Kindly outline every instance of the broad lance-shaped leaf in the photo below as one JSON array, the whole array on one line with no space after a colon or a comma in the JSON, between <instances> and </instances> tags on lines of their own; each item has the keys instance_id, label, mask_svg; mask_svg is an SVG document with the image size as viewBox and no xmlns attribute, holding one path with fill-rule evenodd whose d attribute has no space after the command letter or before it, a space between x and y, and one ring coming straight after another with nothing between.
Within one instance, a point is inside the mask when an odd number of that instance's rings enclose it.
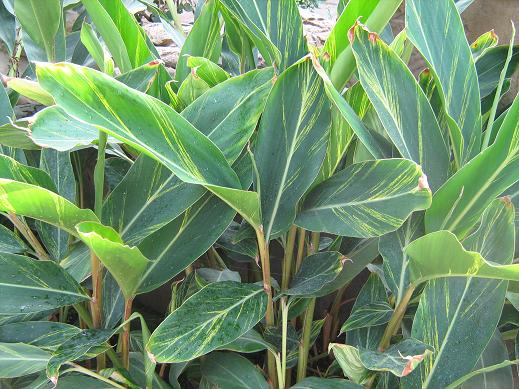
<instances>
[{"instance_id":1,"label":"broad lance-shaped leaf","mask_svg":"<svg viewBox=\"0 0 519 389\"><path fill-rule=\"evenodd\" d=\"M83 242L89 246L100 260L114 277L122 290L126 298L130 298L134 297L142 277L148 266L150 261L143 255L137 247L126 246L116 231L111 228L98 223L90 222L85 222L77 225L76 229L80 238Z\"/></svg>"},{"instance_id":2,"label":"broad lance-shaped leaf","mask_svg":"<svg viewBox=\"0 0 519 389\"><path fill-rule=\"evenodd\" d=\"M229 281L210 284L191 297L179 308L166 318L152 334L146 348L156 361L169 363L186 361L196 358L233 341L248 331L262 319L266 311L267 295L261 287L253 284L242 284Z\"/></svg>"},{"instance_id":3,"label":"broad lance-shaped leaf","mask_svg":"<svg viewBox=\"0 0 519 389\"><path fill-rule=\"evenodd\" d=\"M212 384L218 387L224 387L228 389L268 389L269 385L258 368L246 358L235 353L230 353L217 352L209 354L202 362L201 367L202 376Z\"/></svg>"},{"instance_id":4,"label":"broad lance-shaped leaf","mask_svg":"<svg viewBox=\"0 0 519 389\"><path fill-rule=\"evenodd\" d=\"M461 244L452 233L445 231L436 232L417 239L408 246L407 253L410 258L411 278L423 271L427 271L426 277L442 277L428 282L421 296L419 306L414 319L412 329L412 336L434 347L434 351L420 368L405 381L404 388L431 388L444 387L470 372L491 338L498 323L503 307L507 284L500 279L519 279L519 265L511 265L514 251L514 209L508 200L495 200L483 214L479 228ZM426 265L428 269L423 268L424 261L431 261ZM416 263L416 270L412 269Z\"/></svg>"},{"instance_id":5,"label":"broad lance-shaped leaf","mask_svg":"<svg viewBox=\"0 0 519 389\"><path fill-rule=\"evenodd\" d=\"M431 201L431 192L427 185L427 181L419 166L412 161L400 159L369 161L351 165L317 186L308 194L295 223L299 226L312 231L318 231L353 237L368 237L379 236L395 230L402 225L409 215L414 211L427 208Z\"/></svg>"},{"instance_id":6,"label":"broad lance-shaped leaf","mask_svg":"<svg viewBox=\"0 0 519 389\"><path fill-rule=\"evenodd\" d=\"M90 209L81 209L64 198L55 193L41 187L21 182L0 178L0 210L13 213L18 215L30 217L53 225L62 229L73 235L77 236L77 232L74 227L79 223L86 221L100 222Z\"/></svg>"},{"instance_id":7,"label":"broad lance-shaped leaf","mask_svg":"<svg viewBox=\"0 0 519 389\"><path fill-rule=\"evenodd\" d=\"M39 371L44 370L50 358L50 353L34 346L21 343L0 343L0 378L11 378L18 377L35 373Z\"/></svg>"},{"instance_id":8,"label":"broad lance-shaped leaf","mask_svg":"<svg viewBox=\"0 0 519 389\"><path fill-rule=\"evenodd\" d=\"M182 182L170 171L158 162L142 154L134 163L125 177L109 196L105 202L103 214L105 224L109 224L118 230L125 241L132 244L137 244L143 239L177 217L206 193L202 187ZM210 90L186 108L181 115L202 132L221 149L227 160L234 162L250 137L262 112L269 92L272 86L273 70L269 68L249 72L221 83Z\"/></svg>"},{"instance_id":9,"label":"broad lance-shaped leaf","mask_svg":"<svg viewBox=\"0 0 519 389\"><path fill-rule=\"evenodd\" d=\"M329 350L333 352L345 374L357 383L364 383L369 378L373 371L378 372L388 371L399 377L404 377L411 373L427 355L431 353L432 348L426 344L416 339L409 338L392 346L384 352L375 351L362 349L358 349L352 346L334 343L330 344Z\"/></svg>"},{"instance_id":10,"label":"broad lance-shaped leaf","mask_svg":"<svg viewBox=\"0 0 519 389\"><path fill-rule=\"evenodd\" d=\"M342 270L343 264L346 259L341 253L332 251L326 251L308 256L303 260L300 268L294 276L288 290L284 291L285 294L293 296L315 296L323 288L337 277Z\"/></svg>"},{"instance_id":11,"label":"broad lance-shaped leaf","mask_svg":"<svg viewBox=\"0 0 519 389\"><path fill-rule=\"evenodd\" d=\"M307 57L289 68L280 75L269 96L260 124L254 152L257 167L263 224L266 238L274 237L287 230L295 219L297 203L313 182L318 173L326 151L326 143L331 120L330 107L324 93L322 81L314 70L310 58Z\"/></svg>"},{"instance_id":12,"label":"broad lance-shaped leaf","mask_svg":"<svg viewBox=\"0 0 519 389\"><path fill-rule=\"evenodd\" d=\"M154 158L165 165L182 180L188 183L203 185L233 207L253 226L259 226L259 202L257 193L242 190L239 180L221 152L211 141L171 108L159 100L131 89L101 73L84 67L61 63L56 65L46 64L39 64L37 68L38 79L43 88L53 95L58 104L72 116L78 119L93 124L101 130L117 138Z\"/></svg>"},{"instance_id":13,"label":"broad lance-shaped leaf","mask_svg":"<svg viewBox=\"0 0 519 389\"><path fill-rule=\"evenodd\" d=\"M27 0L25 1L15 1L14 6L16 17L23 29L34 43L38 46L44 49L47 56L47 60L52 62L56 60L55 43L55 38L59 28L62 14L61 4L59 0L50 0L44 4L37 0Z\"/></svg>"},{"instance_id":14,"label":"broad lance-shaped leaf","mask_svg":"<svg viewBox=\"0 0 519 389\"><path fill-rule=\"evenodd\" d=\"M386 302L382 301L380 302L376 302L360 306L353 309L350 315L341 328L341 332L351 331L351 330L381 325L389 322L393 313L393 308Z\"/></svg>"},{"instance_id":15,"label":"broad lance-shaped leaf","mask_svg":"<svg viewBox=\"0 0 519 389\"><path fill-rule=\"evenodd\" d=\"M303 25L296 2L292 0L263 1L257 0L219 0L220 8L223 14L230 18L242 28L254 43L268 64L275 63L277 68L284 70L296 62L308 52L303 35Z\"/></svg>"},{"instance_id":16,"label":"broad lance-shaped leaf","mask_svg":"<svg viewBox=\"0 0 519 389\"><path fill-rule=\"evenodd\" d=\"M519 180L517 172L519 168L519 97L516 97L513 104L509 109L493 144L482 152L450 178L434 195L432 205L426 212L425 221L426 232L441 230L450 230L462 239L474 225L488 205L498 196Z\"/></svg>"},{"instance_id":17,"label":"broad lance-shaped leaf","mask_svg":"<svg viewBox=\"0 0 519 389\"><path fill-rule=\"evenodd\" d=\"M411 0L406 2L406 28L409 39L425 58L430 65L437 78L437 85L446 110L450 118L449 124L456 161L461 166L477 155L481 147L481 110L479 90L475 65L465 34L463 24L454 3L450 0L431 1L427 0Z\"/></svg>"},{"instance_id":18,"label":"broad lance-shaped leaf","mask_svg":"<svg viewBox=\"0 0 519 389\"><path fill-rule=\"evenodd\" d=\"M65 323L45 321L29 321L9 324L0 326L0 342L13 343L23 343L46 349L52 350L56 348L73 336L81 332L79 328Z\"/></svg>"},{"instance_id":19,"label":"broad lance-shaped leaf","mask_svg":"<svg viewBox=\"0 0 519 389\"><path fill-rule=\"evenodd\" d=\"M383 259L384 276L389 288L396 299L395 304L399 303L403 297L409 284L409 271L408 269L409 259L404 249L414 240L424 235L423 216L423 212L417 212L412 215L399 229L395 231L380 237L378 247L380 254Z\"/></svg>"},{"instance_id":20,"label":"broad lance-shaped leaf","mask_svg":"<svg viewBox=\"0 0 519 389\"><path fill-rule=\"evenodd\" d=\"M406 65L398 56L377 34L368 31L362 26L356 24L351 32L353 41L352 47L357 63L360 81L371 101L387 133L403 157L414 161L421 166L427 177L433 191L439 188L447 179L450 162L450 152L443 137L434 112L425 94Z\"/></svg>"},{"instance_id":21,"label":"broad lance-shaped leaf","mask_svg":"<svg viewBox=\"0 0 519 389\"><path fill-rule=\"evenodd\" d=\"M0 252L0 292L3 297L0 301L0 315L11 315L38 312L73 304L90 299L88 296L72 277L53 261L36 260L28 257Z\"/></svg>"},{"instance_id":22,"label":"broad lance-shaped leaf","mask_svg":"<svg viewBox=\"0 0 519 389\"><path fill-rule=\"evenodd\" d=\"M43 170L25 165L6 155L0 155L0 178L22 182L41 187L53 192L57 191L55 184L47 172Z\"/></svg>"},{"instance_id":23,"label":"broad lance-shaped leaf","mask_svg":"<svg viewBox=\"0 0 519 389\"><path fill-rule=\"evenodd\" d=\"M228 73L218 65L207 58L194 56L187 56L187 65L192 69L196 69L197 75L205 81L211 88L227 80L232 76Z\"/></svg>"}]
</instances>

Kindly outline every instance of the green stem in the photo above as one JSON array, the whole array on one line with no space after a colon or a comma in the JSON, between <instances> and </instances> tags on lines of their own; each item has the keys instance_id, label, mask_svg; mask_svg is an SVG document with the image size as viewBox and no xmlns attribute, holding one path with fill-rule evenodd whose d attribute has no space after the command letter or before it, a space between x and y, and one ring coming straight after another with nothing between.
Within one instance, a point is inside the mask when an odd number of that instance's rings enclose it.
<instances>
[{"instance_id":1,"label":"green stem","mask_svg":"<svg viewBox=\"0 0 519 389\"><path fill-rule=\"evenodd\" d=\"M340 91L343 89L355 70L356 62L350 44L339 56L336 60L330 74L330 78L334 86ZM380 33L388 23L397 10L400 6L403 0L385 0L380 2L365 23L370 30ZM345 36L344 39L348 39Z\"/></svg>"},{"instance_id":2,"label":"green stem","mask_svg":"<svg viewBox=\"0 0 519 389\"><path fill-rule=\"evenodd\" d=\"M268 297L267 307L265 319L267 327L274 327L274 316L271 281L270 263L268 245L265 239L263 227L261 226L255 230L256 232L259 253L263 278L263 288ZM275 388L276 386L277 376L275 356L271 352L267 351L267 365L269 378Z\"/></svg>"},{"instance_id":3,"label":"green stem","mask_svg":"<svg viewBox=\"0 0 519 389\"><path fill-rule=\"evenodd\" d=\"M468 380L475 376L486 373L492 372L499 369L513 365L519 364L519 359L513 360L506 360L498 364L482 368L478 370L473 371L457 380L444 389L455 389L460 387L464 383Z\"/></svg>"},{"instance_id":4,"label":"green stem","mask_svg":"<svg viewBox=\"0 0 519 389\"><path fill-rule=\"evenodd\" d=\"M297 272L299 269L301 265L303 259L305 246L306 231L302 228L298 228L298 248L296 260L295 272Z\"/></svg>"},{"instance_id":5,"label":"green stem","mask_svg":"<svg viewBox=\"0 0 519 389\"><path fill-rule=\"evenodd\" d=\"M415 289L415 285L411 285L407 290L395 309L391 318L386 328L380 343L379 346L379 351L384 351L389 345L392 337L398 329L404 316L407 307Z\"/></svg>"},{"instance_id":6,"label":"green stem","mask_svg":"<svg viewBox=\"0 0 519 389\"><path fill-rule=\"evenodd\" d=\"M291 268L293 260L294 247L295 243L297 228L296 226L292 226L288 233L285 248L283 266L282 277L281 290L287 290L290 282Z\"/></svg>"},{"instance_id":7,"label":"green stem","mask_svg":"<svg viewBox=\"0 0 519 389\"><path fill-rule=\"evenodd\" d=\"M309 303L305 311L303 321L302 337L299 349L298 361L297 378L297 383L306 377L306 374L310 344L311 331L316 302L316 298L311 298ZM311 240L309 253L310 255L318 252L320 237L320 233L316 232L312 232L311 236Z\"/></svg>"},{"instance_id":8,"label":"green stem","mask_svg":"<svg viewBox=\"0 0 519 389\"><path fill-rule=\"evenodd\" d=\"M288 323L288 319L289 305L287 304L286 297L283 297L281 300L282 328L282 346L281 363L282 381L280 381L279 386L281 389L285 388L286 367L287 355L287 341Z\"/></svg>"}]
</instances>

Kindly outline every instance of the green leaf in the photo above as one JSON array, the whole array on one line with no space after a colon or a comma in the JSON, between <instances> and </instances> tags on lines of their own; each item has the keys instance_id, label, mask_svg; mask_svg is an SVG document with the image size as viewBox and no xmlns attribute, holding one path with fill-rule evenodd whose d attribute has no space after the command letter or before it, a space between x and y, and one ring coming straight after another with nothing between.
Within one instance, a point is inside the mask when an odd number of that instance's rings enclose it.
<instances>
[{"instance_id":1,"label":"green leaf","mask_svg":"<svg viewBox=\"0 0 519 389\"><path fill-rule=\"evenodd\" d=\"M45 321L31 321L27 322L13 323L0 326L0 342L9 343L23 343L46 349L52 350L56 348L73 336L81 332L79 328L65 323Z\"/></svg>"},{"instance_id":2,"label":"green leaf","mask_svg":"<svg viewBox=\"0 0 519 389\"><path fill-rule=\"evenodd\" d=\"M511 366L507 366L495 371L486 372L475 376L464 383L464 387L468 387L472 389L510 388L513 388L514 384L514 380ZM507 348L498 330L497 329L487 345L473 371L475 371L496 365L504 361L508 360L509 356Z\"/></svg>"},{"instance_id":3,"label":"green leaf","mask_svg":"<svg viewBox=\"0 0 519 389\"><path fill-rule=\"evenodd\" d=\"M139 293L153 290L184 270L189 265L210 248L231 222L237 213L216 197L207 194L183 214L146 238L139 245L139 249L151 260L139 283L138 289Z\"/></svg>"},{"instance_id":4,"label":"green leaf","mask_svg":"<svg viewBox=\"0 0 519 389\"><path fill-rule=\"evenodd\" d=\"M0 274L0 291L3 296L10 296L6 298L2 298L0 302L0 314L11 315L38 312L73 304L90 299L73 278L53 261L35 260L31 258L7 253L0 253L0 263L2 270Z\"/></svg>"},{"instance_id":5,"label":"green leaf","mask_svg":"<svg viewBox=\"0 0 519 389\"><path fill-rule=\"evenodd\" d=\"M5 179L14 180L42 187L56 193L57 190L55 185L48 173L43 170L25 165L18 162L16 160L5 155L0 155L0 177Z\"/></svg>"},{"instance_id":6,"label":"green leaf","mask_svg":"<svg viewBox=\"0 0 519 389\"><path fill-rule=\"evenodd\" d=\"M357 63L360 81L371 101L387 133L399 151L401 156L414 161L421 166L427 176L433 192L441 186L447 179L450 162L450 151L443 137L434 112L425 95L411 72L395 52L379 38L377 34L371 33L362 26L356 26L353 31L353 40L352 47Z\"/></svg>"},{"instance_id":7,"label":"green leaf","mask_svg":"<svg viewBox=\"0 0 519 389\"><path fill-rule=\"evenodd\" d=\"M232 342L220 347L220 349L233 351L241 353L253 353L261 351L267 349L272 349L275 347L265 340L264 340L261 334L252 328L251 330L241 336Z\"/></svg>"},{"instance_id":8,"label":"green leaf","mask_svg":"<svg viewBox=\"0 0 519 389\"><path fill-rule=\"evenodd\" d=\"M307 53L307 48L304 40L301 16L294 0L267 1L249 0L242 1L230 0L219 0L220 8L223 14L239 25L253 42L260 52L262 56L268 64L274 64L282 71L296 62Z\"/></svg>"},{"instance_id":9,"label":"green leaf","mask_svg":"<svg viewBox=\"0 0 519 389\"><path fill-rule=\"evenodd\" d=\"M181 84L190 73L188 62L188 56L198 56L206 58L211 61L216 62L218 61L221 53L222 41L220 34L221 29L216 0L208 0L203 3L200 13L196 19L188 36L182 46L175 72L175 80Z\"/></svg>"},{"instance_id":10,"label":"green leaf","mask_svg":"<svg viewBox=\"0 0 519 389\"><path fill-rule=\"evenodd\" d=\"M180 101L182 108L190 104L199 97L209 90L210 86L201 78L196 74L196 69L192 69L191 71L184 80L178 91L178 98Z\"/></svg>"},{"instance_id":11,"label":"green leaf","mask_svg":"<svg viewBox=\"0 0 519 389\"><path fill-rule=\"evenodd\" d=\"M477 70L481 99L491 94L497 87L499 83L500 75L505 65L509 49L507 44L506 45L490 48L476 60L476 72ZM517 69L519 65L519 46L514 46L513 49L511 60L506 71L505 79L510 79Z\"/></svg>"},{"instance_id":12,"label":"green leaf","mask_svg":"<svg viewBox=\"0 0 519 389\"><path fill-rule=\"evenodd\" d=\"M21 343L0 343L0 378L11 378L31 374L45 369L50 357L49 353L37 347Z\"/></svg>"},{"instance_id":13,"label":"green leaf","mask_svg":"<svg viewBox=\"0 0 519 389\"><path fill-rule=\"evenodd\" d=\"M384 352L368 350L358 349L352 346L332 343L329 348L333 352L345 374L358 383L364 383L370 375L369 371L377 371L381 372L388 371L397 376L402 377L406 376L414 370L427 355L431 353L431 347L415 339L409 338L399 343L392 346Z\"/></svg>"},{"instance_id":14,"label":"green leaf","mask_svg":"<svg viewBox=\"0 0 519 389\"><path fill-rule=\"evenodd\" d=\"M92 330L83 330L78 334L69 339L54 351L46 367L46 373L48 378L55 384L58 379L60 367L67 362L76 360L81 358L91 350L95 353L97 348L107 342L114 334L115 330Z\"/></svg>"},{"instance_id":15,"label":"green leaf","mask_svg":"<svg viewBox=\"0 0 519 389\"><path fill-rule=\"evenodd\" d=\"M213 352L203 359L201 366L201 370L202 376L206 378L212 385L229 389L268 389L269 385L258 368L245 358L235 353Z\"/></svg>"},{"instance_id":16,"label":"green leaf","mask_svg":"<svg viewBox=\"0 0 519 389\"><path fill-rule=\"evenodd\" d=\"M179 308L166 318L152 334L146 348L153 356L157 362L180 362L190 360L207 353L217 348L233 341L248 331L262 319L266 310L267 296L261 287L251 284L242 284L230 281L210 284L191 297Z\"/></svg>"},{"instance_id":17,"label":"green leaf","mask_svg":"<svg viewBox=\"0 0 519 389\"><path fill-rule=\"evenodd\" d=\"M40 167L50 175L56 187L57 193L68 201L74 203L76 198L76 182L69 152L60 152L50 149L42 149L40 156ZM42 240L49 254L54 258L59 260L65 256L68 251L69 235L58 228L44 223L37 223L37 229Z\"/></svg>"},{"instance_id":18,"label":"green leaf","mask_svg":"<svg viewBox=\"0 0 519 389\"><path fill-rule=\"evenodd\" d=\"M286 231L292 224L296 215L296 205L317 176L326 151L326 143L331 122L330 108L324 93L321 80L313 69L310 57L293 65L280 75L269 96L261 121L254 151L258 173L259 187L263 223L266 240Z\"/></svg>"},{"instance_id":19,"label":"green leaf","mask_svg":"<svg viewBox=\"0 0 519 389\"><path fill-rule=\"evenodd\" d=\"M512 265L515 239L514 234L514 209L508 199L494 201L483 214L479 228L461 244L453 234L447 231L441 231L429 234L412 242L405 251L410 258L410 280L416 284L422 281L419 274L426 274L425 279L431 279L423 291L413 324L411 335L434 347L434 352L421 367L421 371L411 375L405 383L405 387L418 387L429 388L444 387L471 371L493 334L502 311L507 287L507 283L499 280L506 279L518 280L519 274L519 265ZM424 261L428 261L429 270L424 269Z\"/></svg>"},{"instance_id":20,"label":"green leaf","mask_svg":"<svg viewBox=\"0 0 519 389\"><path fill-rule=\"evenodd\" d=\"M16 254L22 253L29 250L27 246L24 241L20 238L12 231L6 227L0 224L0 252Z\"/></svg>"},{"instance_id":21,"label":"green leaf","mask_svg":"<svg viewBox=\"0 0 519 389\"><path fill-rule=\"evenodd\" d=\"M496 46L498 43L499 39L494 30L492 30L478 37L470 46L474 59L477 61L479 57L485 53L489 49Z\"/></svg>"},{"instance_id":22,"label":"green leaf","mask_svg":"<svg viewBox=\"0 0 519 389\"><path fill-rule=\"evenodd\" d=\"M30 217L51 224L64 230L73 235L78 235L74 227L79 223L85 221L99 222L91 210L87 209L81 209L64 198L46 189L37 186L2 178L0 181L0 210L13 213L18 215Z\"/></svg>"},{"instance_id":23,"label":"green leaf","mask_svg":"<svg viewBox=\"0 0 519 389\"><path fill-rule=\"evenodd\" d=\"M16 17L25 32L36 45L45 49L48 61L52 62L56 60L55 38L59 28L62 16L62 12L60 0L51 0L44 3L37 0L15 0L14 6Z\"/></svg>"},{"instance_id":24,"label":"green leaf","mask_svg":"<svg viewBox=\"0 0 519 389\"><path fill-rule=\"evenodd\" d=\"M427 0L411 0L406 2L406 24L408 37L414 45L426 59L436 76L437 86L449 117L449 125L456 159L460 167L477 155L481 146L481 119L480 98L475 65L465 34L463 24L459 14L452 0L442 0L434 2Z\"/></svg>"},{"instance_id":25,"label":"green leaf","mask_svg":"<svg viewBox=\"0 0 519 389\"><path fill-rule=\"evenodd\" d=\"M15 42L16 38L16 21L14 15L10 13L7 7L4 3L0 2L0 41L3 41L6 46L8 53L12 54L14 51Z\"/></svg>"},{"instance_id":26,"label":"green leaf","mask_svg":"<svg viewBox=\"0 0 519 389\"><path fill-rule=\"evenodd\" d=\"M409 259L405 252L405 248L414 240L424 235L423 217L423 213L415 213L397 230L379 238L379 252L383 259L384 275L389 288L395 297L395 303L398 304L403 297L409 284L409 275L408 273Z\"/></svg>"},{"instance_id":27,"label":"green leaf","mask_svg":"<svg viewBox=\"0 0 519 389\"><path fill-rule=\"evenodd\" d=\"M315 187L308 195L302 206L302 210L296 220L296 225L312 231L318 231L353 237L368 237L379 236L394 230L401 226L410 214L414 211L427 208L431 200L431 194L420 167L411 161L400 159L369 161L351 165Z\"/></svg>"},{"instance_id":28,"label":"green leaf","mask_svg":"<svg viewBox=\"0 0 519 389\"><path fill-rule=\"evenodd\" d=\"M42 86L52 93L60 106L77 119L88 121L103 131L119 139L154 158L165 165L182 180L188 183L203 185L233 207L253 225L259 226L259 205L257 193L244 191L235 172L230 167L221 151L207 138L171 108L158 100L131 89L103 74L94 70L69 64L60 64L56 65L40 64L37 69L38 77Z\"/></svg>"},{"instance_id":29,"label":"green leaf","mask_svg":"<svg viewBox=\"0 0 519 389\"><path fill-rule=\"evenodd\" d=\"M103 211L105 224L109 224L118 230L125 241L136 245L146 236L154 232L177 217L201 197L205 190L199 186L183 183L167 169L157 162L145 156L140 156L132 166L125 178L114 190L106 200ZM272 83L273 69L264 69L233 78L213 88L183 111L182 116L188 120L219 147L228 160L235 161L253 132L263 108Z\"/></svg>"},{"instance_id":30,"label":"green leaf","mask_svg":"<svg viewBox=\"0 0 519 389\"><path fill-rule=\"evenodd\" d=\"M35 101L43 105L48 106L54 105L54 100L51 95L41 88L38 83L30 80L19 78L12 78L7 81L7 87L30 99Z\"/></svg>"},{"instance_id":31,"label":"green leaf","mask_svg":"<svg viewBox=\"0 0 519 389\"><path fill-rule=\"evenodd\" d=\"M338 57L340 57L347 49L351 51L350 42L346 38L351 27L361 18L363 22L367 21L370 15L380 2L380 0L354 0L348 2L345 7L340 13L338 11L339 16L333 28L327 38L322 50L324 54L326 62L324 66L331 69Z\"/></svg>"},{"instance_id":32,"label":"green leaf","mask_svg":"<svg viewBox=\"0 0 519 389\"><path fill-rule=\"evenodd\" d=\"M113 71L113 61L109 66L106 58L105 51L99 39L93 29L92 26L84 21L81 27L80 36L81 43L84 45L88 52L92 57L100 70L108 74Z\"/></svg>"},{"instance_id":33,"label":"green leaf","mask_svg":"<svg viewBox=\"0 0 519 389\"><path fill-rule=\"evenodd\" d=\"M9 122L10 116L6 115L0 118L0 123L6 123L1 125L0 126L0 144L4 146L19 148L27 150L39 150L40 148L31 138L31 133L28 128L30 122L26 119L19 120L14 123ZM0 106L10 106L7 99L5 104L0 101ZM0 86L0 96L2 91ZM1 110L0 114L2 114Z\"/></svg>"},{"instance_id":34,"label":"green leaf","mask_svg":"<svg viewBox=\"0 0 519 389\"><path fill-rule=\"evenodd\" d=\"M284 295L297 296L314 297L318 295L321 289L334 280L342 270L345 258L341 253L332 251L325 251L327 252L318 253L308 256L303 260L299 269L295 274L292 280L288 290L284 291Z\"/></svg>"},{"instance_id":35,"label":"green leaf","mask_svg":"<svg viewBox=\"0 0 519 389\"><path fill-rule=\"evenodd\" d=\"M142 278L150 262L141 252L137 247L126 246L116 231L111 228L95 222L85 222L77 225L76 229L81 240L87 244L114 277L121 288L126 298L133 298L136 293Z\"/></svg>"},{"instance_id":36,"label":"green leaf","mask_svg":"<svg viewBox=\"0 0 519 389\"><path fill-rule=\"evenodd\" d=\"M351 331L351 330L376 326L388 323L393 313L392 307L386 302L374 302L354 308L346 321L341 328L341 332Z\"/></svg>"},{"instance_id":37,"label":"green leaf","mask_svg":"<svg viewBox=\"0 0 519 389\"><path fill-rule=\"evenodd\" d=\"M462 239L477 221L485 209L494 199L519 180L519 175L516 174L519 164L517 156L519 149L519 98L516 97L504 120L493 144L482 152L468 164L451 177L434 195L432 205L426 212L425 221L426 233L443 229L451 231Z\"/></svg>"},{"instance_id":38,"label":"green leaf","mask_svg":"<svg viewBox=\"0 0 519 389\"><path fill-rule=\"evenodd\" d=\"M364 388L348 380L343 379L333 378L328 379L315 377L309 377L290 387L290 389L359 389Z\"/></svg>"}]
</instances>

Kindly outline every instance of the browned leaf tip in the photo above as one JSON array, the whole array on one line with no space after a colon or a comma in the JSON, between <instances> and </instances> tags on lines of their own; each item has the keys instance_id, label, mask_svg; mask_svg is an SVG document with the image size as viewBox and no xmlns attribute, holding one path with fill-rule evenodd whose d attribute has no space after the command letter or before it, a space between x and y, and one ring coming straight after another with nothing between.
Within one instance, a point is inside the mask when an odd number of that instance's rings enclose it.
<instances>
[{"instance_id":1,"label":"browned leaf tip","mask_svg":"<svg viewBox=\"0 0 519 389\"><path fill-rule=\"evenodd\" d=\"M503 196L505 197L501 197L500 199L504 204L507 208L512 208L513 204L510 196Z\"/></svg>"}]
</instances>

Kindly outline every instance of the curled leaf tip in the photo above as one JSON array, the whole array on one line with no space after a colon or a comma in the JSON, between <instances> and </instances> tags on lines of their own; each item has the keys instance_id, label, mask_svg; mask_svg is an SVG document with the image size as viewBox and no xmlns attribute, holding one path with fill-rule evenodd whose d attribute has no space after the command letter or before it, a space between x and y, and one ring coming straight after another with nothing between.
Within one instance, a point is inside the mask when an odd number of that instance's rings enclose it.
<instances>
[{"instance_id":1,"label":"curled leaf tip","mask_svg":"<svg viewBox=\"0 0 519 389\"><path fill-rule=\"evenodd\" d=\"M149 360L154 364L157 364L157 360L155 356L151 352L147 351L147 355Z\"/></svg>"},{"instance_id":2,"label":"curled leaf tip","mask_svg":"<svg viewBox=\"0 0 519 389\"><path fill-rule=\"evenodd\" d=\"M511 208L513 204L512 205L511 197L509 196L504 196L499 199L504 203L505 207L510 208Z\"/></svg>"},{"instance_id":3,"label":"curled leaf tip","mask_svg":"<svg viewBox=\"0 0 519 389\"><path fill-rule=\"evenodd\" d=\"M370 32L368 35L368 39L370 42L375 44L378 40L379 39L379 35L378 34L374 32Z\"/></svg>"},{"instance_id":4,"label":"curled leaf tip","mask_svg":"<svg viewBox=\"0 0 519 389\"><path fill-rule=\"evenodd\" d=\"M162 61L155 59L157 60L153 60L148 63L149 66L158 66L161 62Z\"/></svg>"},{"instance_id":5,"label":"curled leaf tip","mask_svg":"<svg viewBox=\"0 0 519 389\"><path fill-rule=\"evenodd\" d=\"M353 263L353 260L352 259L347 257L348 256L342 256L340 259L342 265L344 265L347 261L348 263L348 261Z\"/></svg>"},{"instance_id":6,"label":"curled leaf tip","mask_svg":"<svg viewBox=\"0 0 519 389\"><path fill-rule=\"evenodd\" d=\"M427 178L428 177L424 174L419 178L418 183L418 189L421 190L426 189L430 189Z\"/></svg>"},{"instance_id":7,"label":"curled leaf tip","mask_svg":"<svg viewBox=\"0 0 519 389\"><path fill-rule=\"evenodd\" d=\"M348 38L351 44L352 43L353 43L355 36L355 32L356 28L360 25L360 23L358 19L353 26L349 29L348 34Z\"/></svg>"},{"instance_id":8,"label":"curled leaf tip","mask_svg":"<svg viewBox=\"0 0 519 389\"><path fill-rule=\"evenodd\" d=\"M50 379L51 383L52 381L53 387L55 387L57 386L58 379L58 376L54 376L50 377Z\"/></svg>"},{"instance_id":9,"label":"curled leaf tip","mask_svg":"<svg viewBox=\"0 0 519 389\"><path fill-rule=\"evenodd\" d=\"M327 62L330 61L331 57L329 53L325 51L322 56L323 60Z\"/></svg>"}]
</instances>

